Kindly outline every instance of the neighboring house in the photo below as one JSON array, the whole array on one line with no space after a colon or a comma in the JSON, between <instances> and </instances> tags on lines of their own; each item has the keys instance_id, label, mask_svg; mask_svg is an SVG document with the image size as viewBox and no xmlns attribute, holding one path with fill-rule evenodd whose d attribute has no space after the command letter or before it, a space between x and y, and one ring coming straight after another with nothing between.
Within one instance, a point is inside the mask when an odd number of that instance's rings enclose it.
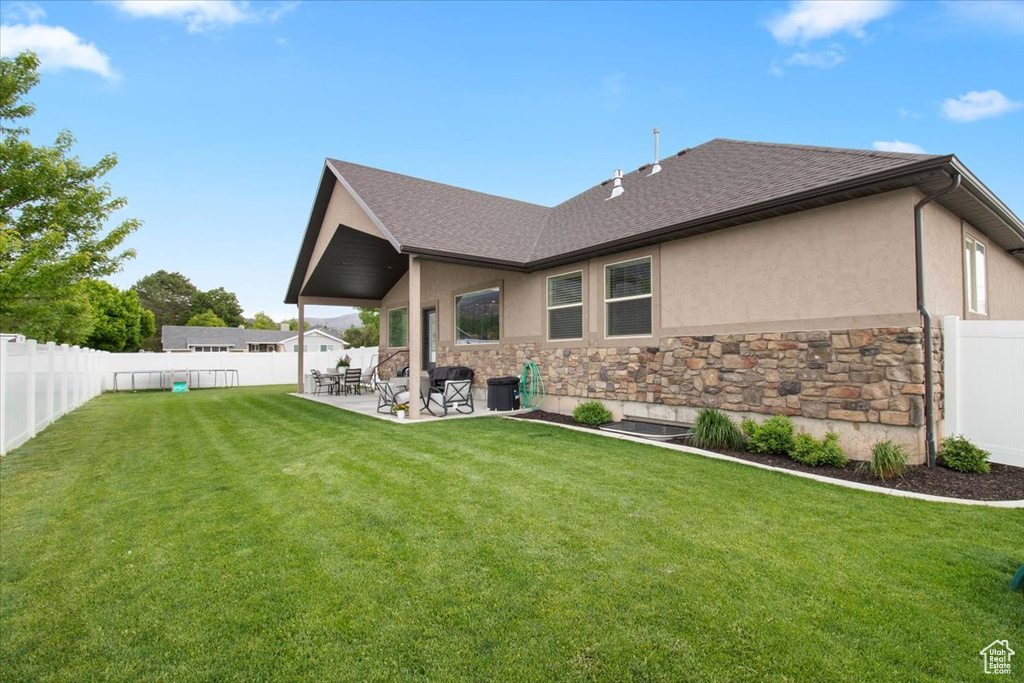
<instances>
[{"instance_id":1,"label":"neighboring house","mask_svg":"<svg viewBox=\"0 0 1024 683\"><path fill-rule=\"evenodd\" d=\"M287 329L277 330L254 330L241 327L220 327L176 326L164 325L162 329L162 349L166 352L298 352L298 333ZM303 344L306 351L329 351L342 350L349 344L321 329L305 330Z\"/></svg>"},{"instance_id":2,"label":"neighboring house","mask_svg":"<svg viewBox=\"0 0 1024 683\"><path fill-rule=\"evenodd\" d=\"M864 457L874 440L895 437L923 459L930 416L941 437L941 316L956 315L969 319L1024 319L1024 224L955 157L745 142L717 139L661 160L658 173L649 164L619 179L607 180L556 206L545 207L330 159L326 163L285 301L306 304L381 306L382 377L408 364L415 384L419 369L435 364L471 366L479 387L490 377L519 374L525 360L537 361L544 375L548 409L569 412L580 400L601 399L618 414L689 423L703 406L717 406L738 417L786 414L812 434L836 429L851 455ZM920 209L923 303L933 320L933 363L927 362L916 276L915 206L927 195L946 192ZM925 372L931 367L935 410L928 410Z\"/></svg>"}]
</instances>

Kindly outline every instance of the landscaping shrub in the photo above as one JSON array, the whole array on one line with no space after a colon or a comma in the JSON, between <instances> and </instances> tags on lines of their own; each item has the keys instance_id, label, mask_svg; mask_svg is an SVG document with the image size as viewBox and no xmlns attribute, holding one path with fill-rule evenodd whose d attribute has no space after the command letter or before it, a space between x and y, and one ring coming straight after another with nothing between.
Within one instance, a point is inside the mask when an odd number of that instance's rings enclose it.
<instances>
[{"instance_id":1,"label":"landscaping shrub","mask_svg":"<svg viewBox=\"0 0 1024 683\"><path fill-rule=\"evenodd\" d=\"M709 449L742 449L744 439L743 434L733 421L721 411L714 408L703 408L699 413L693 427L690 443L695 447Z\"/></svg>"},{"instance_id":2,"label":"landscaping shrub","mask_svg":"<svg viewBox=\"0 0 1024 683\"><path fill-rule=\"evenodd\" d=\"M987 473L991 470L988 461L990 453L976 446L961 434L943 439L938 455L941 463L953 470L970 473Z\"/></svg>"},{"instance_id":3,"label":"landscaping shrub","mask_svg":"<svg viewBox=\"0 0 1024 683\"><path fill-rule=\"evenodd\" d=\"M609 422L612 418L611 413L604 407L603 403L596 401L590 401L579 404L573 412L573 418L579 423L596 426Z\"/></svg>"},{"instance_id":4,"label":"landscaping shrub","mask_svg":"<svg viewBox=\"0 0 1024 683\"><path fill-rule=\"evenodd\" d=\"M792 452L794 445L794 425L788 417L779 415L773 417L758 425L744 425L744 431L748 430L748 448L751 452L778 455L788 455Z\"/></svg>"},{"instance_id":5,"label":"landscaping shrub","mask_svg":"<svg viewBox=\"0 0 1024 683\"><path fill-rule=\"evenodd\" d=\"M858 468L867 467L874 476L883 480L893 476L900 476L906 471L909 454L904 446L891 440L885 440L874 443L872 451L871 461L859 464Z\"/></svg>"},{"instance_id":6,"label":"landscaping shrub","mask_svg":"<svg viewBox=\"0 0 1024 683\"><path fill-rule=\"evenodd\" d=\"M751 438L756 432L759 424L754 420L750 418L746 418L741 421L740 427L742 432L747 439Z\"/></svg>"},{"instance_id":7,"label":"landscaping shrub","mask_svg":"<svg viewBox=\"0 0 1024 683\"><path fill-rule=\"evenodd\" d=\"M838 444L839 437L837 433L831 431L826 433L823 440L819 441L809 434L801 433L795 436L790 456L794 461L811 466L831 465L837 467L843 467L848 463L848 458Z\"/></svg>"}]
</instances>

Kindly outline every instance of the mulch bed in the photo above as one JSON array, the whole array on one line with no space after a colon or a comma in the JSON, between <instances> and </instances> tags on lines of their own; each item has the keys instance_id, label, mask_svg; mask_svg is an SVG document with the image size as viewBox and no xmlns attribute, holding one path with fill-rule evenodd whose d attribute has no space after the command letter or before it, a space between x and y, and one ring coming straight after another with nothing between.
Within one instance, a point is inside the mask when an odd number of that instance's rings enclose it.
<instances>
[{"instance_id":1,"label":"mulch bed","mask_svg":"<svg viewBox=\"0 0 1024 683\"><path fill-rule=\"evenodd\" d=\"M1024 499L1024 469L992 462L990 474L971 474L959 472L943 467L910 466L902 477L880 480L853 462L843 468L827 466L813 467L798 463L786 457L757 454L740 451L720 450L722 454L765 465L882 487L946 497L988 501ZM597 428L578 423L572 417L538 410L514 416L515 418L557 423L597 430ZM674 439L668 443L689 446L688 439Z\"/></svg>"}]
</instances>

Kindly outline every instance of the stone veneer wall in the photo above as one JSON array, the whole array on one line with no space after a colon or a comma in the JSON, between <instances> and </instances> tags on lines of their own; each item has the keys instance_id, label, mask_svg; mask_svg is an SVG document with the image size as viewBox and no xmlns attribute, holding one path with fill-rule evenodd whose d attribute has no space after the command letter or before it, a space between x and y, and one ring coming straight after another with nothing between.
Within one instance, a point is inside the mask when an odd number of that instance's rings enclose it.
<instances>
[{"instance_id":1,"label":"stone veneer wall","mask_svg":"<svg viewBox=\"0 0 1024 683\"><path fill-rule=\"evenodd\" d=\"M506 344L494 350L438 346L438 365L464 365L474 369L476 386L486 386L486 378L520 374L524 361L533 360L541 367L548 395L696 407L712 406L727 410L909 427L923 426L924 365L921 327L909 327L672 337L662 338L659 346L637 347L543 348L534 343ZM942 418L941 334L935 330L935 390L938 420ZM409 362L404 352L382 367L382 377L390 377Z\"/></svg>"}]
</instances>

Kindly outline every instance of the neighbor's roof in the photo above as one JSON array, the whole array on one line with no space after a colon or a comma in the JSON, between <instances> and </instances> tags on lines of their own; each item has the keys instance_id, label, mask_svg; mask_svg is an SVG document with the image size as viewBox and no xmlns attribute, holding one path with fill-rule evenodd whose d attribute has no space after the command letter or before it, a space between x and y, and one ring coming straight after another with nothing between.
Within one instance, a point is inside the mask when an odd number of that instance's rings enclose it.
<instances>
[{"instance_id":1,"label":"neighbor's roof","mask_svg":"<svg viewBox=\"0 0 1024 683\"><path fill-rule=\"evenodd\" d=\"M280 343L297 338L297 331L266 330L246 329L234 327L173 326L165 324L162 328L162 350L183 350L193 346L229 346L233 348L244 349L248 343ZM306 335L313 332L338 340L334 336L315 328L307 331Z\"/></svg>"},{"instance_id":2,"label":"neighbor's roof","mask_svg":"<svg viewBox=\"0 0 1024 683\"><path fill-rule=\"evenodd\" d=\"M1024 224L954 157L716 139L661 160L662 171L652 176L648 165L623 176L624 194L608 201L612 184L607 180L554 207L545 207L329 158L286 301L296 302L323 215L336 179L350 189L398 251L534 270L574 259L614 251L909 186L931 193L946 186L953 170L965 176L961 189L940 201L1008 249L1024 246Z\"/></svg>"}]
</instances>

